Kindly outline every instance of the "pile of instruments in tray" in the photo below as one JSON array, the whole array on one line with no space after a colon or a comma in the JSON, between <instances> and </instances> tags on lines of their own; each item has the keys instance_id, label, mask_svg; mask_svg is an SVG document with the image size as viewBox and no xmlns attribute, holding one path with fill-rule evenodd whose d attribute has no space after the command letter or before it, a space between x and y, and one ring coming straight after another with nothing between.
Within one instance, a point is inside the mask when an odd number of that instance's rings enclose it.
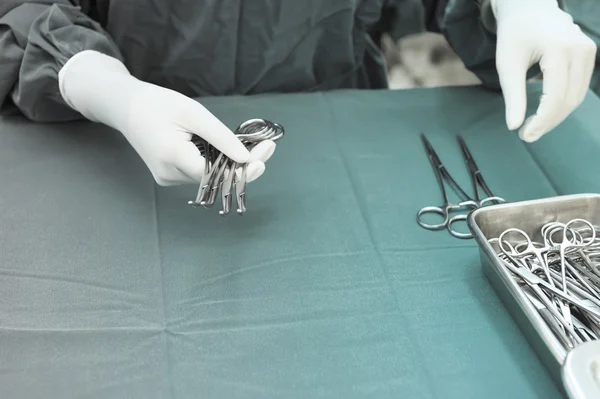
<instances>
[{"instance_id":1,"label":"pile of instruments in tray","mask_svg":"<svg viewBox=\"0 0 600 399\"><path fill-rule=\"evenodd\" d=\"M600 241L598 228L585 219L574 219L566 223L553 222L545 224L539 229L538 240L534 241L523 231L517 228L506 229L498 238L489 240L503 263L524 293L556 337L567 351L584 342L598 339L600 335L600 252Z\"/></svg>"}]
</instances>

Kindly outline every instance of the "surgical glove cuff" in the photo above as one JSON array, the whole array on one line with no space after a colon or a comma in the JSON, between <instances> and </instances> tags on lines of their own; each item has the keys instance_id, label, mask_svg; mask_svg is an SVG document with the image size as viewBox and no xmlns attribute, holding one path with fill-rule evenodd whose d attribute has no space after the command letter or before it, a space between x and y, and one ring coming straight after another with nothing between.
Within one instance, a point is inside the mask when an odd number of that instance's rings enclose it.
<instances>
[{"instance_id":1,"label":"surgical glove cuff","mask_svg":"<svg viewBox=\"0 0 600 399\"><path fill-rule=\"evenodd\" d=\"M100 122L119 130L125 127L132 97L141 82L130 74L126 67L120 60L92 50L87 50L77 54L70 59L59 72L59 89L63 98L68 105L88 119L94 122Z\"/></svg>"}]
</instances>

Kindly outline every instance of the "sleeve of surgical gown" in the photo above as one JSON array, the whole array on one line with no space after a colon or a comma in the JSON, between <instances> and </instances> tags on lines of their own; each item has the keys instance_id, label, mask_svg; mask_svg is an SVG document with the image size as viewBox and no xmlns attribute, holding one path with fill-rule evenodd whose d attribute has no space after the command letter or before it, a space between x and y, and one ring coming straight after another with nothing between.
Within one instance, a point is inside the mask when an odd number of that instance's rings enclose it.
<instances>
[{"instance_id":1,"label":"sleeve of surgical gown","mask_svg":"<svg viewBox=\"0 0 600 399\"><path fill-rule=\"evenodd\" d=\"M30 1L18 0L0 0L0 110L12 103L30 120L42 122L67 121L82 118L79 114L66 105L59 91L58 80L58 73L62 67L73 55L84 50L95 50L122 60L118 48L101 26L86 15L81 7L74 5L75 1L61 0L57 1L43 0ZM82 5L78 0L77 5Z\"/></svg>"}]
</instances>

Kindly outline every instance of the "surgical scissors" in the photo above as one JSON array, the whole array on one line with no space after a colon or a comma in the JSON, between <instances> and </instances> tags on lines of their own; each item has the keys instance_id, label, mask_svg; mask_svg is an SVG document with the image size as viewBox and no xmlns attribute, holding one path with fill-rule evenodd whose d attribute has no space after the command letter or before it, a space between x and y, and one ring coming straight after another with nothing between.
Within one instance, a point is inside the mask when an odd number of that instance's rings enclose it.
<instances>
[{"instance_id":1,"label":"surgical scissors","mask_svg":"<svg viewBox=\"0 0 600 399\"><path fill-rule=\"evenodd\" d=\"M453 229L452 225L458 221L466 221L469 212L493 202L498 203L506 202L503 198L494 196L476 164L472 155L461 136L457 136L466 163L470 173L475 192L475 199L471 198L452 177L442 162L431 144L424 134L420 135L435 173L442 195L443 205L439 206L427 206L422 208L417 214L417 221L420 226L429 230L438 230L447 229L451 235L458 238L465 239L472 238L471 233L462 233ZM445 185L446 181L450 186L461 199L458 203L454 204L449 201ZM428 224L422 218L427 214L433 214L440 215L444 220L438 224ZM482 199L479 189L479 185L488 196ZM467 212L451 217L451 213L460 211L467 210Z\"/></svg>"}]
</instances>

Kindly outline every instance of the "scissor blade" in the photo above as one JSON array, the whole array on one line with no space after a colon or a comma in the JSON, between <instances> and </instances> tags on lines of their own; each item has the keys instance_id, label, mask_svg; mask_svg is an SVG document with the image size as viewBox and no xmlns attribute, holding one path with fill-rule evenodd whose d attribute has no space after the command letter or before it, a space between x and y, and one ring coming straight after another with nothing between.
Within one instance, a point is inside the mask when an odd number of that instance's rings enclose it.
<instances>
[{"instance_id":1,"label":"scissor blade","mask_svg":"<svg viewBox=\"0 0 600 399\"><path fill-rule=\"evenodd\" d=\"M461 148L463 155L468 166L470 171L474 174L479 172L479 169L476 164L473 157L464 140L461 135L457 135L457 139Z\"/></svg>"},{"instance_id":2,"label":"scissor blade","mask_svg":"<svg viewBox=\"0 0 600 399\"><path fill-rule=\"evenodd\" d=\"M538 298L536 292L529 286L525 285L520 287L523 292L538 311L540 315L551 329L552 329L556 336L561 342L565 348L572 348L573 346L569 341L568 336L566 336L563 330L564 327L558 319L554 317L553 312L554 309L547 307L542 301L548 302L547 298L542 297Z\"/></svg>"},{"instance_id":3,"label":"scissor blade","mask_svg":"<svg viewBox=\"0 0 600 399\"><path fill-rule=\"evenodd\" d=\"M433 147L429 141L423 133L420 134L420 135L425 147L428 154L435 168L439 168L444 166L443 165L439 157Z\"/></svg>"},{"instance_id":4,"label":"scissor blade","mask_svg":"<svg viewBox=\"0 0 600 399\"><path fill-rule=\"evenodd\" d=\"M446 190L444 186L444 180L448 182L448 183L455 192L455 193L461 197L461 201L472 201L472 199L460 186L449 173L442 163L440 159L430 143L423 133L421 133L421 138L426 148L431 163L434 169L443 197L444 202L447 206L448 200Z\"/></svg>"},{"instance_id":5,"label":"scissor blade","mask_svg":"<svg viewBox=\"0 0 600 399\"><path fill-rule=\"evenodd\" d=\"M494 195L484 179L473 157L462 136L457 135L457 139L459 143L464 157L471 175L473 182L474 188L476 192L476 197L479 197L478 189L477 185L481 186L481 187L488 197L494 197ZM477 198L478 200L481 198Z\"/></svg>"}]
</instances>

